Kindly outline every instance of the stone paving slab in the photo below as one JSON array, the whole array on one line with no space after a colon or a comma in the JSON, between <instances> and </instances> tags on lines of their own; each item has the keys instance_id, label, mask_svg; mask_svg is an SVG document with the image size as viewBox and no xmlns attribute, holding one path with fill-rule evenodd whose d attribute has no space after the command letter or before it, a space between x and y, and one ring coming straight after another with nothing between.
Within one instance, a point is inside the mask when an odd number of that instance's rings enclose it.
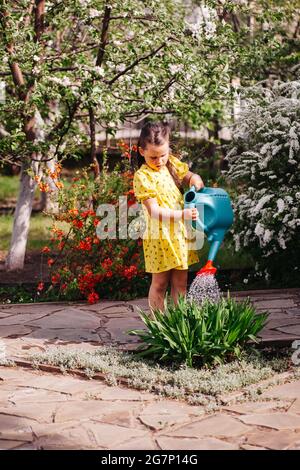
<instances>
[{"instance_id":1,"label":"stone paving slab","mask_svg":"<svg viewBox=\"0 0 300 470\"><path fill-rule=\"evenodd\" d=\"M227 407L208 415L202 406L194 406L180 401L165 399L149 393L126 389L122 387L112 387L100 382L63 375L52 374L36 370L0 366L0 445L0 449L60 449L179 450L216 449L223 450L252 449L300 449L300 411L296 398L282 399L280 389L274 387L274 401L261 403L256 402ZM281 386L288 386L300 389L300 381ZM24 400L25 396L38 398L34 401ZM280 396L281 410L275 408ZM8 391L9 395L1 399L1 393Z\"/></svg>"},{"instance_id":2,"label":"stone paving slab","mask_svg":"<svg viewBox=\"0 0 300 470\"><path fill-rule=\"evenodd\" d=\"M139 308L149 312L147 297L130 301L101 301L95 305L79 302L69 302L61 303L4 305L0 307L0 336L6 345L8 356L25 358L29 352L57 347L67 347L79 345L92 348L100 344L105 345L111 344L122 350L132 350L136 348L139 342L139 338L127 334L128 329L141 329L146 328L139 315ZM231 293L232 297L241 300L250 297L258 311L268 310L269 314L268 322L260 335L263 343L268 344L280 343L285 344L290 344L295 340L300 338L300 288L279 290L235 292Z\"/></svg>"},{"instance_id":3,"label":"stone paving slab","mask_svg":"<svg viewBox=\"0 0 300 470\"><path fill-rule=\"evenodd\" d=\"M151 449L155 450L204 449L300 449L300 381L274 386L261 394L261 401L227 405L209 415L202 406L195 406L175 400L163 399L156 395L119 386L110 387L103 382L18 367L0 367L0 449ZM102 344L110 344L122 350L137 348L137 338L125 334L128 328L140 328L144 326L139 317L139 308L148 310L148 300L144 298L128 302L102 301L94 305L78 302L0 306L0 339L6 346L6 355L26 360L29 353L47 350L58 347L63 348L90 351ZM268 310L270 314L268 323L262 333L262 340L267 344L274 342L289 344L295 339L300 339L300 289L242 292L230 294L240 300L249 296L259 311Z\"/></svg>"}]
</instances>

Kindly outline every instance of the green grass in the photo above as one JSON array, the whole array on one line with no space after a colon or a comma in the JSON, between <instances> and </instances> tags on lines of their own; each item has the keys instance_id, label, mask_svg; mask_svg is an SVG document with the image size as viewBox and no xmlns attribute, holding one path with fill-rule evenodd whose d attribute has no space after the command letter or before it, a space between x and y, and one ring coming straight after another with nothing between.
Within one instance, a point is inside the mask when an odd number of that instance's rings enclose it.
<instances>
[{"instance_id":1,"label":"green grass","mask_svg":"<svg viewBox=\"0 0 300 470\"><path fill-rule=\"evenodd\" d=\"M0 175L0 203L5 203L8 199L17 198L19 189L20 180L19 176L10 176ZM70 178L64 178L63 180L66 188L68 188L71 184ZM35 193L35 198L40 200L40 190L37 186Z\"/></svg>"},{"instance_id":2,"label":"green grass","mask_svg":"<svg viewBox=\"0 0 300 470\"><path fill-rule=\"evenodd\" d=\"M6 199L14 198L17 196L19 187L19 176L8 176L0 175L0 202L2 203L6 201Z\"/></svg>"},{"instance_id":3,"label":"green grass","mask_svg":"<svg viewBox=\"0 0 300 470\"><path fill-rule=\"evenodd\" d=\"M41 213L34 216L32 216L30 223L29 239L28 240L27 250L31 250L35 251L40 249L47 244L50 238L50 232L49 228L52 224L52 219L46 216ZM13 225L13 215L2 215L0 218L0 250L5 251L9 249L10 241ZM63 227L63 223L57 223L57 225Z\"/></svg>"}]
</instances>

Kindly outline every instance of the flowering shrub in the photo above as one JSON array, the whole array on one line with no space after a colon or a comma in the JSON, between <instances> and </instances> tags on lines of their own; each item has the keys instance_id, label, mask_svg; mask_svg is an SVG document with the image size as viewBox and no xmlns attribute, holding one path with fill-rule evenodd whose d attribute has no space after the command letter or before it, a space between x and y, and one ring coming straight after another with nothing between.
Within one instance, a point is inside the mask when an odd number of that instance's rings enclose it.
<instances>
[{"instance_id":1,"label":"flowering shrub","mask_svg":"<svg viewBox=\"0 0 300 470\"><path fill-rule=\"evenodd\" d=\"M290 274L292 279L299 277L300 221L300 146L299 142L300 130L300 80L285 83L276 81L271 89L258 86L248 89L244 97L245 106L233 132L233 138L227 158L230 167L227 175L232 180L239 183L241 191L234 203L236 219L233 234L237 251L242 247L246 247L255 254L258 266L264 269L266 278L278 279L282 276Z\"/></svg>"},{"instance_id":2,"label":"flowering shrub","mask_svg":"<svg viewBox=\"0 0 300 470\"><path fill-rule=\"evenodd\" d=\"M144 271L142 247L142 239L134 240L130 238L113 238L99 239L96 232L97 226L103 222L96 214L97 207L102 203L107 204L113 204L116 210L116 220L118 229L119 201L119 196L127 196L127 207L131 207L135 202L132 186L133 175L129 170L128 161L123 162L123 172L118 165L113 172L108 173L105 153L102 172L99 179L95 179L90 167L84 169L76 174L68 188L60 187L58 196L59 210L58 214L51 214L53 219L51 246L43 248L42 252L48 256L48 265L51 271L51 285L50 290L60 297L68 299L86 298L90 303L95 303L101 298L125 299L138 295L146 295L149 280ZM41 280L37 288L42 294L44 286ZM66 229L58 228L58 222L63 222ZM109 232L110 228L103 225L104 232Z\"/></svg>"}]
</instances>

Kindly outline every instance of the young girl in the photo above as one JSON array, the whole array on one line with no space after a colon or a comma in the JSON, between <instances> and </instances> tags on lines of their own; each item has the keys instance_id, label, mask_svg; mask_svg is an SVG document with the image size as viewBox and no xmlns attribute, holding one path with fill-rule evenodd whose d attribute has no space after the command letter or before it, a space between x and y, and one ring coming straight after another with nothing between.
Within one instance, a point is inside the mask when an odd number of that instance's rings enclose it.
<instances>
[{"instance_id":1,"label":"young girl","mask_svg":"<svg viewBox=\"0 0 300 470\"><path fill-rule=\"evenodd\" d=\"M151 309L164 309L164 300L169 281L171 286L171 295L175 303L177 303L179 293L186 295L188 266L199 261L197 252L188 249L188 241L184 224L184 220L194 220L198 217L197 209L183 209L183 198L180 188L185 184L190 187L194 185L197 190L205 186L200 176L189 171L188 165L169 153L169 144L170 128L167 122L149 122L142 127L137 147L136 166L140 167L135 171L133 183L134 191L137 200L143 204L147 227L151 226L150 237L148 229L148 237L143 236L143 246L146 272L152 273L152 281L149 293L148 302Z\"/></svg>"}]
</instances>

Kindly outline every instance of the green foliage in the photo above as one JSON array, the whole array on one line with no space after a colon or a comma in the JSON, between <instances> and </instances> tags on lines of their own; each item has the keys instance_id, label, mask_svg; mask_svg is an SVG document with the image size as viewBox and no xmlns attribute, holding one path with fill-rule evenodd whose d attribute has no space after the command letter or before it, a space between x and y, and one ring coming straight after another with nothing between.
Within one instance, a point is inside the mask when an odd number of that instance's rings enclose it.
<instances>
[{"instance_id":1,"label":"green foliage","mask_svg":"<svg viewBox=\"0 0 300 470\"><path fill-rule=\"evenodd\" d=\"M138 214L130 215L130 210L134 205L138 209L133 192L132 184L133 174L129 170L129 163L127 158L112 171L108 173L106 152L104 152L103 164L99 177L95 179L90 167L78 171L71 184L66 188L62 179L58 195L59 210L57 214L52 214L53 224L51 228L52 236L49 246L44 247L44 252L49 254L48 264L51 268L51 276L52 286L46 291L42 291L42 297L49 295L49 289L62 299L75 299L83 296L91 303L97 302L99 298L128 299L141 295L146 295L149 287L149 276L144 271L144 263L141 239L132 238L125 231L128 227L120 219L120 215L126 213L128 217L129 231L131 222L139 221ZM57 223L65 223L64 230L58 229ZM117 237L123 230L122 237Z\"/></svg>"},{"instance_id":2,"label":"green foliage","mask_svg":"<svg viewBox=\"0 0 300 470\"><path fill-rule=\"evenodd\" d=\"M287 68L297 63L299 57L297 52L298 36L292 34L292 22L299 7L296 0L290 2L257 0L253 2L243 2L206 0L205 5L209 14L205 21L192 21L190 16L197 13L198 1L152 0L119 0L109 3L103 0L62 2L46 2L42 23L35 22L35 7L30 11L29 0L21 2L2 2L0 8L0 72L6 86L6 101L0 104L0 121L5 128L0 140L1 153L12 162L39 152L48 158L54 153L61 158L76 154L80 145L86 146L89 140L87 129L87 110L93 108L97 124L102 124L113 135L119 124L146 111L150 114L170 113L197 127L223 115L226 103L232 97L231 78L239 75L244 82L265 78L271 66ZM31 138L26 134L24 125L30 117L34 117L36 131L43 129L46 138ZM19 67L23 85L17 87L16 78L11 75L12 63ZM108 39L101 44L101 34ZM250 16L253 27L249 28Z\"/></svg>"},{"instance_id":3,"label":"green foliage","mask_svg":"<svg viewBox=\"0 0 300 470\"><path fill-rule=\"evenodd\" d=\"M203 364L222 363L230 358L239 357L245 344L250 340L255 342L257 334L261 331L266 321L267 313L257 314L249 299L242 302L237 302L228 295L227 299L222 299L217 303L206 301L200 306L196 303L188 301L181 295L176 306L173 301L168 305L165 312L155 309L150 315L141 311L141 317L148 330L130 330L130 334L139 336L144 344L139 348L144 350L137 353L139 357L152 357L162 360L185 362L191 368L196 361Z\"/></svg>"}]
</instances>

